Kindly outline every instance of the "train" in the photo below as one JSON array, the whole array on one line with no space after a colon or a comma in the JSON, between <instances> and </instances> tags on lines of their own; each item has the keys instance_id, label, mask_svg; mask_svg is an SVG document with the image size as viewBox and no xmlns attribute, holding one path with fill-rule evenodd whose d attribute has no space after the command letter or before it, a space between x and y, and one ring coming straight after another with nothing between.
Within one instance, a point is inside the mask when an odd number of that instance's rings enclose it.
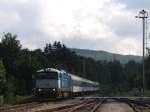
<instances>
[{"instance_id":1,"label":"train","mask_svg":"<svg viewBox=\"0 0 150 112\"><path fill-rule=\"evenodd\" d=\"M36 72L35 79L35 88L34 86L35 95L38 97L44 96L48 96L58 98L71 97L75 95L79 95L89 93L95 92L99 90L99 83L97 82L92 81L78 76L77 75L66 72L66 71L53 68L47 68L45 69L41 69Z\"/></svg>"}]
</instances>

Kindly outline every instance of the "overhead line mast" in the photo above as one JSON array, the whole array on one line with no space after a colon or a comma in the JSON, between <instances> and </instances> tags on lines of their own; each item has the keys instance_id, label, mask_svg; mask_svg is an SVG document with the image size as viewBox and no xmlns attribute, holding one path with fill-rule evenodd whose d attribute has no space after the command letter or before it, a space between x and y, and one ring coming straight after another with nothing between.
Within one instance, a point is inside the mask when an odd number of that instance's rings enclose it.
<instances>
[{"instance_id":1,"label":"overhead line mast","mask_svg":"<svg viewBox=\"0 0 150 112\"><path fill-rule=\"evenodd\" d=\"M146 88L145 79L145 65L144 61L145 57L145 44L148 42L145 43L146 38L147 40L147 24L148 12L144 11L146 10L141 10L140 12L139 10L139 15L135 17L137 18L141 18L142 19L143 27L143 58L142 62L143 66L142 65L143 73L142 71L143 81L143 92L144 92Z\"/></svg>"}]
</instances>

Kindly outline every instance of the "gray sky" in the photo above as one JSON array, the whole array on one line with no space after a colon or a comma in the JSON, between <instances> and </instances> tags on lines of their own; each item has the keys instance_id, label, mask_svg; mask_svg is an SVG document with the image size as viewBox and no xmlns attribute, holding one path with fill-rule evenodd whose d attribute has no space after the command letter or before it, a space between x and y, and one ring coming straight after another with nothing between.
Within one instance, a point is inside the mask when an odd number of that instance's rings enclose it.
<instances>
[{"instance_id":1,"label":"gray sky","mask_svg":"<svg viewBox=\"0 0 150 112\"><path fill-rule=\"evenodd\" d=\"M30 49L43 48L46 43L53 43L56 39L56 41L60 41L69 47L74 48L90 49L101 50L105 50L111 52L119 53L124 54L129 54L142 55L142 39L141 20L135 18L135 17L141 9L145 9L145 10L149 11L150 4L150 0L0 0L0 39L2 36L3 32L11 32L17 34L20 41L24 48L26 47Z\"/></svg>"}]
</instances>

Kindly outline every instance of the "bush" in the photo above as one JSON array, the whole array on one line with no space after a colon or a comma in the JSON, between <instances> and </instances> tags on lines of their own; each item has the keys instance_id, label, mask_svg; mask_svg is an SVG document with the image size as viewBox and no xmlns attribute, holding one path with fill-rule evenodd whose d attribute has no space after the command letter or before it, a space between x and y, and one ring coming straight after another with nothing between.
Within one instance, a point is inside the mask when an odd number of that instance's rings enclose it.
<instances>
[{"instance_id":1,"label":"bush","mask_svg":"<svg viewBox=\"0 0 150 112\"><path fill-rule=\"evenodd\" d=\"M3 105L4 103L4 96L0 96L0 105Z\"/></svg>"},{"instance_id":2,"label":"bush","mask_svg":"<svg viewBox=\"0 0 150 112\"><path fill-rule=\"evenodd\" d=\"M25 100L25 96L16 95L15 99L16 103L18 103L24 100Z\"/></svg>"}]
</instances>

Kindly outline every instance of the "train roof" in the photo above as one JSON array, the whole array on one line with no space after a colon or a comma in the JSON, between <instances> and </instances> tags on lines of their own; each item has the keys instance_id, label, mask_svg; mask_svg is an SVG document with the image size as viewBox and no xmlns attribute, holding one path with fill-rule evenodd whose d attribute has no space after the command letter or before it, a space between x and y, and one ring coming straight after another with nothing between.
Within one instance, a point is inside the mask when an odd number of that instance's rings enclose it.
<instances>
[{"instance_id":1,"label":"train roof","mask_svg":"<svg viewBox=\"0 0 150 112\"><path fill-rule=\"evenodd\" d=\"M81 77L73 74L70 74L73 80L76 80L86 82L92 84L99 85L99 83L97 82L92 81Z\"/></svg>"},{"instance_id":2,"label":"train roof","mask_svg":"<svg viewBox=\"0 0 150 112\"><path fill-rule=\"evenodd\" d=\"M76 80L86 82L92 84L99 85L99 83L97 82L92 81L85 78L83 78L74 74L69 74L69 73L67 74L71 76L73 80ZM63 70L59 70L54 68L44 68L46 69L41 69L36 72L46 72L44 71L49 72L59 72L57 73L63 72L67 72Z\"/></svg>"},{"instance_id":3,"label":"train roof","mask_svg":"<svg viewBox=\"0 0 150 112\"><path fill-rule=\"evenodd\" d=\"M59 72L63 73L67 73L67 72L63 70L59 70L54 68L44 68L46 69L41 69L36 72L54 72L61 73Z\"/></svg>"},{"instance_id":4,"label":"train roof","mask_svg":"<svg viewBox=\"0 0 150 112\"><path fill-rule=\"evenodd\" d=\"M53 68L44 68L46 69L41 69L36 72L60 72L60 70Z\"/></svg>"}]
</instances>

